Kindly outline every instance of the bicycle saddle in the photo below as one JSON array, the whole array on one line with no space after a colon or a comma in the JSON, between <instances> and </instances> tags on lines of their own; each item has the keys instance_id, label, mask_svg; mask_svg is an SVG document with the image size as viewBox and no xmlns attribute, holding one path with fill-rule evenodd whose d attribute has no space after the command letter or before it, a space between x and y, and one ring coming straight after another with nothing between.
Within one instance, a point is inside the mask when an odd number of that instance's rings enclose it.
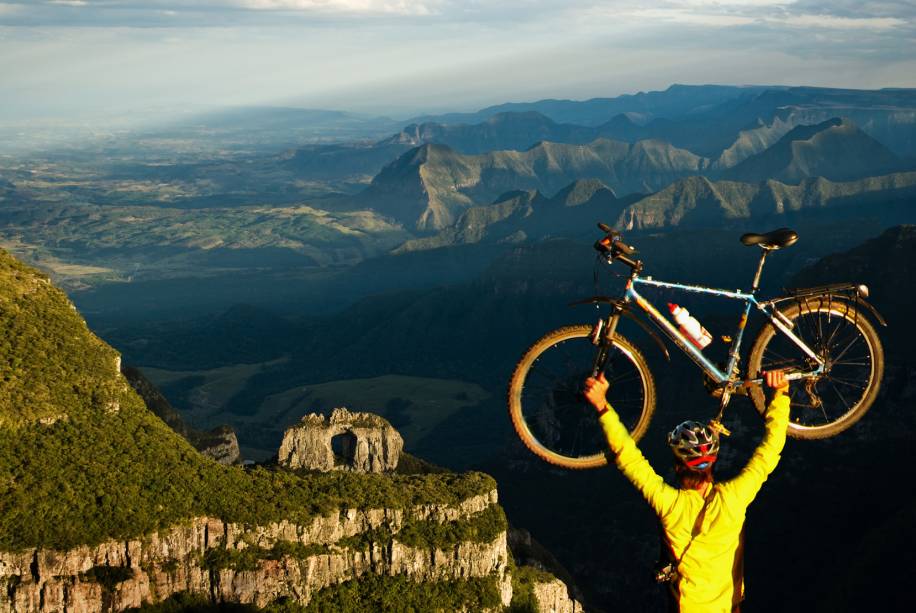
<instances>
[{"instance_id":1,"label":"bicycle saddle","mask_svg":"<svg viewBox=\"0 0 916 613\"><path fill-rule=\"evenodd\" d=\"M740 241L747 246L758 245L765 249L779 249L793 245L798 239L798 233L788 228L781 228L764 234L746 233L740 237Z\"/></svg>"}]
</instances>

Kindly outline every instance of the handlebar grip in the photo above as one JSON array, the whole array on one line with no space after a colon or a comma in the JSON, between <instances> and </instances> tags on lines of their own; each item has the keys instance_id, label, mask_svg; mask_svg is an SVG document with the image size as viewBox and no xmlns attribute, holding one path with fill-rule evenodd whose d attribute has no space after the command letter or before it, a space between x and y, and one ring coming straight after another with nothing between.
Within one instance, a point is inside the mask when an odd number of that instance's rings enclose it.
<instances>
[{"instance_id":1,"label":"handlebar grip","mask_svg":"<svg viewBox=\"0 0 916 613\"><path fill-rule=\"evenodd\" d=\"M602 222L598 222L597 224L598 228L607 234L610 234L614 230Z\"/></svg>"},{"instance_id":2,"label":"handlebar grip","mask_svg":"<svg viewBox=\"0 0 916 613\"><path fill-rule=\"evenodd\" d=\"M638 251L634 247L630 246L619 241L615 243L615 248L624 254L629 256L633 255Z\"/></svg>"}]
</instances>

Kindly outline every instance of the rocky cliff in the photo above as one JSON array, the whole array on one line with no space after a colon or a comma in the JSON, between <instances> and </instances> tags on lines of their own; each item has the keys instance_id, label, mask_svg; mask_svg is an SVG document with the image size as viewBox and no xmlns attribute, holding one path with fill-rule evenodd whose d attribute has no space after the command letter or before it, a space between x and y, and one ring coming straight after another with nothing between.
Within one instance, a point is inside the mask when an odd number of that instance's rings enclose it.
<instances>
[{"instance_id":1,"label":"rocky cliff","mask_svg":"<svg viewBox=\"0 0 916 613\"><path fill-rule=\"evenodd\" d=\"M406 509L347 510L321 516L306 525L283 521L257 526L226 522L210 517L194 518L171 528L133 539L106 541L100 544L64 550L33 548L13 553L0 553L0 579L7 588L0 593L0 611L117 611L167 599L174 594L186 592L205 594L214 602L244 602L261 607L286 600L306 605L317 591L369 573L387 576L407 576L417 582L476 581L486 597L475 603L497 608L509 604L512 594L504 520L494 491L451 505L422 505ZM475 537L460 540L443 537L450 527L477 528Z\"/></svg>"},{"instance_id":2,"label":"rocky cliff","mask_svg":"<svg viewBox=\"0 0 916 613\"><path fill-rule=\"evenodd\" d=\"M395 602L420 610L501 610L512 602L513 584L505 515L498 504L494 479L480 473L368 474L353 471L305 472L274 466L247 469L219 464L203 455L148 409L121 373L118 353L94 336L63 293L43 275L0 252L0 612L119 611L184 595L212 604L235 602L260 607L275 604L287 610L385 610ZM373 418L339 414L351 429ZM383 463L397 462L396 455L380 453ZM356 592L358 605L340 605ZM401 440L393 430L388 443Z\"/></svg>"},{"instance_id":3,"label":"rocky cliff","mask_svg":"<svg viewBox=\"0 0 916 613\"><path fill-rule=\"evenodd\" d=\"M379 473L393 470L397 467L400 453L403 448L403 438L384 418L368 413L352 413L344 408L336 408L329 417L317 414L306 415L301 422L286 431L279 450L278 458L281 465L291 469L306 469L322 471L339 470ZM338 440L340 449L333 448Z\"/></svg>"}]
</instances>

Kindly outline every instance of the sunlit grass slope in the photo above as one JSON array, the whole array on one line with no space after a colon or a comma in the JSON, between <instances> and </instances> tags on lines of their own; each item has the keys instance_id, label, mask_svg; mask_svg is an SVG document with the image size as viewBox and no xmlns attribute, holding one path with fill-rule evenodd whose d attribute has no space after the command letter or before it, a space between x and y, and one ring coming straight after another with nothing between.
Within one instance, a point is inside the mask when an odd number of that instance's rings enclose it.
<instances>
[{"instance_id":1,"label":"sunlit grass slope","mask_svg":"<svg viewBox=\"0 0 916 613\"><path fill-rule=\"evenodd\" d=\"M8 550L32 546L67 547L141 535L193 516L206 515L254 525L284 518L302 523L319 513L345 507L399 507L430 502L455 502L496 487L492 479L482 474L380 475L338 474L299 476L281 471L224 467L204 458L146 408L117 370L117 353L93 335L62 292L52 286L46 277L0 250L0 518L0 548Z\"/></svg>"}]
</instances>

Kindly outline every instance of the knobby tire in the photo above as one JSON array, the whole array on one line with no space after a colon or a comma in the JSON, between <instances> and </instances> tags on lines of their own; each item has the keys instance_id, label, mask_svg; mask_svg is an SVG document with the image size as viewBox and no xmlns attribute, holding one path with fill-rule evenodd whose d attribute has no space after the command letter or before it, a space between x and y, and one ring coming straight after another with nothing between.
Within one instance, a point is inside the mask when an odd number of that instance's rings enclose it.
<instances>
[{"instance_id":1,"label":"knobby tire","mask_svg":"<svg viewBox=\"0 0 916 613\"><path fill-rule=\"evenodd\" d=\"M523 397L533 368L540 358L549 352L557 353L562 345L569 341L575 341L577 351L575 356L577 365L582 367L580 383L589 375L589 367L597 349L588 340L593 328L589 325L577 325L560 328L548 333L530 347L518 363L510 381L508 392L508 402L510 418L519 437L529 450L542 459L554 465L571 469L583 469L596 468L607 464L607 459L603 449L587 455L578 455L551 448L536 436L526 414ZM635 389L635 378L640 380L642 399L633 400L632 416L628 428L632 437L638 441L647 429L654 411L656 399L654 379L643 355L631 342L617 334L614 340L611 359L622 360L621 366L635 369L627 384ZM594 409L581 397L581 409L584 418L593 421L587 423L599 436L601 432ZM577 369L565 378L574 380L580 374ZM614 384L609 392L609 401L614 405ZM572 395L568 389L564 389L567 399ZM591 350L586 351L585 342ZM554 390L546 390L549 395Z\"/></svg>"},{"instance_id":2,"label":"knobby tire","mask_svg":"<svg viewBox=\"0 0 916 613\"><path fill-rule=\"evenodd\" d=\"M792 403L787 435L800 439L821 439L836 435L852 426L868 411L878 394L884 368L883 348L874 326L854 304L825 296L806 299L783 308L780 312L793 322L793 331L822 357L827 356L837 361L832 371L812 382L821 406L811 401L804 379L793 381L790 391ZM748 361L749 378L759 378L762 370L785 368L805 370L812 366L799 348L788 344L789 340L770 323L763 328L754 343ZM756 386L749 391L758 411L763 415L766 405L764 390ZM832 340L843 327L842 342ZM832 402L833 412L828 411L827 402Z\"/></svg>"}]
</instances>

